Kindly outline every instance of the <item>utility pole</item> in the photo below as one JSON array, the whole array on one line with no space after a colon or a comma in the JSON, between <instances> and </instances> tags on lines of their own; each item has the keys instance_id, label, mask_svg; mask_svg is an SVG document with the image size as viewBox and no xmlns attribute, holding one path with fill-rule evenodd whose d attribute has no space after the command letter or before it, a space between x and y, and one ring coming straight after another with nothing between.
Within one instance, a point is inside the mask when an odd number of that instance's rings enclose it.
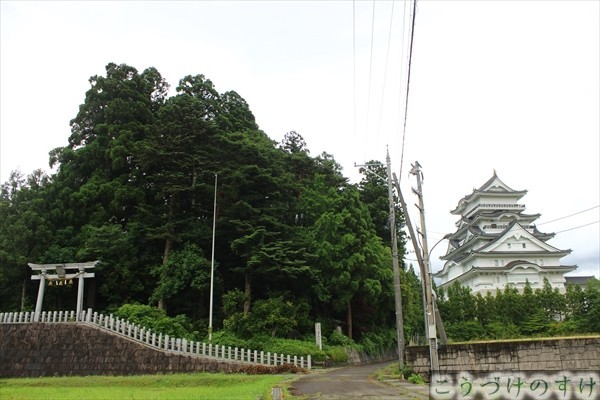
<instances>
[{"instance_id":1,"label":"utility pole","mask_svg":"<svg viewBox=\"0 0 600 400\"><path fill-rule=\"evenodd\" d=\"M398 357L400 370L404 367L404 329L401 296L400 274L399 270L398 253L397 236L395 218L395 206L393 194L391 167L391 163L389 155L389 151L387 151L386 159L387 171L389 213L391 240L392 263L394 280L395 308L396 321ZM365 173L372 173L383 180L383 177L365 168ZM359 165L355 164L355 167L367 167L370 165L380 165L378 164L367 164Z\"/></svg>"},{"instance_id":2,"label":"utility pole","mask_svg":"<svg viewBox=\"0 0 600 400\"><path fill-rule=\"evenodd\" d=\"M418 208L420 212L420 220L422 240L423 266L424 274L422 277L426 302L426 314L428 326L427 335L432 356L432 371L437 372L439 368L437 353L437 334L435 313L432 286L431 275L429 269L429 255L427 241L427 236L425 220L425 213L422 189L422 174L420 166L417 160L409 173L416 176L417 182L417 190L412 189L417 196L419 201ZM433 355L435 352L435 358Z\"/></svg>"},{"instance_id":3,"label":"utility pole","mask_svg":"<svg viewBox=\"0 0 600 400\"><path fill-rule=\"evenodd\" d=\"M390 221L391 243L392 255L392 261L394 281L395 304L397 335L397 340L399 363L400 371L404 366L404 338L403 317L400 280L400 273L398 255L397 233L395 215L395 204L393 196L392 178L391 167L391 162L389 154L389 150L387 150L386 155L387 176L389 209Z\"/></svg>"},{"instance_id":4,"label":"utility pole","mask_svg":"<svg viewBox=\"0 0 600 400\"><path fill-rule=\"evenodd\" d=\"M428 267L424 262L424 258L417 241L417 237L412 224L406 203L403 196L397 177L393 174L394 183L396 187L409 233L415 252L420 269L424 300L425 300L426 324L426 334L429 342L431 369L432 373L439 371L439 364L437 346L435 315L433 311L432 295Z\"/></svg>"}]
</instances>

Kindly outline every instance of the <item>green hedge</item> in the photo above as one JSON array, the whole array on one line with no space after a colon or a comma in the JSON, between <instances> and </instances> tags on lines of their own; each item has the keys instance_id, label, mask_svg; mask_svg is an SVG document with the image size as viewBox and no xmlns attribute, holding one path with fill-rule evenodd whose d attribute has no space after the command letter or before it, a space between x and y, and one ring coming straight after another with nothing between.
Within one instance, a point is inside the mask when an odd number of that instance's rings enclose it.
<instances>
[{"instance_id":1,"label":"green hedge","mask_svg":"<svg viewBox=\"0 0 600 400\"><path fill-rule=\"evenodd\" d=\"M324 345L323 350L319 350L313 341L275 338L267 335L259 335L249 339L243 339L225 331L213 333L212 342L219 345L250 349L260 351L296 356L300 357L310 355L313 361L318 362L323 362L327 361L335 363L340 363L347 362L348 358L347 354L343 346L334 346Z\"/></svg>"}]
</instances>

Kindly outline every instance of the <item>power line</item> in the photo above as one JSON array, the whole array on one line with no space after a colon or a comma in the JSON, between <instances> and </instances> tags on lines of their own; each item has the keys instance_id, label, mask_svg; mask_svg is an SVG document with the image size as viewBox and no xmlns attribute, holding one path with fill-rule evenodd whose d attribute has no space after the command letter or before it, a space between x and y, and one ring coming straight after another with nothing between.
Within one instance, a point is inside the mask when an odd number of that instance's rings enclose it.
<instances>
[{"instance_id":1,"label":"power line","mask_svg":"<svg viewBox=\"0 0 600 400\"><path fill-rule=\"evenodd\" d=\"M400 46L400 61L401 59L400 68L400 84L398 89L398 93L397 122L396 128L400 133L401 119L403 116L400 105L404 102L404 97L403 84L405 73L405 48L406 40L405 36L406 32L407 0L403 0L402 27L402 32ZM400 171L399 184L402 176L402 168L404 149L404 134L402 138L401 149Z\"/></svg>"},{"instance_id":2,"label":"power line","mask_svg":"<svg viewBox=\"0 0 600 400\"><path fill-rule=\"evenodd\" d=\"M561 220L564 219L580 214L597 208L600 207L600 205L599 205L592 207L569 215L552 220L537 224L538 226Z\"/></svg>"},{"instance_id":3,"label":"power line","mask_svg":"<svg viewBox=\"0 0 600 400\"><path fill-rule=\"evenodd\" d=\"M354 136L354 155L356 159L357 130L357 108L356 104L357 100L356 91L356 21L355 0L353 0L352 5L352 10L353 16L352 20L353 38L353 102Z\"/></svg>"},{"instance_id":4,"label":"power line","mask_svg":"<svg viewBox=\"0 0 600 400\"><path fill-rule=\"evenodd\" d=\"M410 40L409 55L408 64L407 81L404 114L402 142L401 160L400 167L400 178L401 180L404 152L404 148L406 132L407 113L408 107L408 101L410 84L411 68L413 48L414 38L414 31L416 12L416 6L417 0L413 0L413 5L412 20L410 34Z\"/></svg>"},{"instance_id":5,"label":"power line","mask_svg":"<svg viewBox=\"0 0 600 400\"><path fill-rule=\"evenodd\" d=\"M393 22L394 10L395 1L392 1L390 17L390 22L389 27L387 48L386 57L384 68L384 72L382 92L381 99L380 110L376 133L376 137L378 137L380 132L380 127L382 118L384 101L386 85L387 77L387 70L389 59L389 54L391 39Z\"/></svg>"},{"instance_id":6,"label":"power line","mask_svg":"<svg viewBox=\"0 0 600 400\"><path fill-rule=\"evenodd\" d=\"M556 232L556 234L565 232L581 228L595 224L599 223L600 221L600 220L586 224L571 228Z\"/></svg>"},{"instance_id":7,"label":"power line","mask_svg":"<svg viewBox=\"0 0 600 400\"><path fill-rule=\"evenodd\" d=\"M374 40L375 15L375 8L376 2L373 0L372 15L371 37L370 52L369 73L368 84L367 101L366 128L368 131L369 127L370 102L371 95L372 73L373 54ZM365 135L364 143L366 149L367 139L368 135Z\"/></svg>"}]
</instances>

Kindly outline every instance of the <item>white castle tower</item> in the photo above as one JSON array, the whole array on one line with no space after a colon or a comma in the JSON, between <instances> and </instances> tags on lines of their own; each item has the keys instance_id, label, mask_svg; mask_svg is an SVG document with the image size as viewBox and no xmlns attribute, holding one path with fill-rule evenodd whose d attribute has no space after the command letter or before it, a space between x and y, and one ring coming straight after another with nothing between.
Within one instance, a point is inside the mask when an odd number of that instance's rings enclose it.
<instances>
[{"instance_id":1,"label":"white castle tower","mask_svg":"<svg viewBox=\"0 0 600 400\"><path fill-rule=\"evenodd\" d=\"M460 217L456 224L457 230L450 236L447 252L441 259L446 261L442 270L433 275L442 282L438 286L446 291L454 282L470 287L473 293L495 293L508 285L522 290L528 280L533 289L542 287L544 277L548 279L553 288L558 288L561 292L565 291L565 273L575 270L578 266L565 266L560 264L560 259L569 254L572 250L560 250L546 243L550 239L554 237L554 233L541 233L534 224L541 214L524 214L525 205L517 203L527 192L526 190L513 190L500 180L494 171L493 176L478 189L461 199L456 207L451 213Z\"/></svg>"}]
</instances>

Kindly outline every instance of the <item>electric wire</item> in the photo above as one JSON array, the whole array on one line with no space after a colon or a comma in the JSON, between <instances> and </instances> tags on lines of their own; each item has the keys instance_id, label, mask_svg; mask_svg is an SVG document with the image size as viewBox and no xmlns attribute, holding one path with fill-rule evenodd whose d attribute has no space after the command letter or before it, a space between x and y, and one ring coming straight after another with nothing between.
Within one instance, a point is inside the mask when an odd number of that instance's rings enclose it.
<instances>
[{"instance_id":1,"label":"electric wire","mask_svg":"<svg viewBox=\"0 0 600 400\"><path fill-rule=\"evenodd\" d=\"M384 68L383 85L382 89L380 109L376 133L376 137L378 137L380 133L380 130L383 112L384 101L385 97L385 93L387 78L387 72L388 68L390 47L392 32L394 9L395 1L392 1L390 16L390 22L389 27L387 48Z\"/></svg>"},{"instance_id":2,"label":"electric wire","mask_svg":"<svg viewBox=\"0 0 600 400\"><path fill-rule=\"evenodd\" d=\"M402 27L402 32L400 50L400 83L398 92L397 123L396 128L399 133L400 129L402 114L400 106L403 102L404 97L403 84L405 72L405 65L404 61L405 57L405 43L406 39L405 35L406 31L406 20L407 0L403 0ZM404 150L404 137L401 144L402 150L401 149L402 154L400 164L400 176L398 179L398 183L400 183L402 175L401 173L402 169L403 156Z\"/></svg>"},{"instance_id":3,"label":"electric wire","mask_svg":"<svg viewBox=\"0 0 600 400\"><path fill-rule=\"evenodd\" d=\"M355 0L353 0L352 5L352 18L353 40L353 115L354 153L354 157L356 160L357 128L357 111L356 80L356 19Z\"/></svg>"},{"instance_id":4,"label":"electric wire","mask_svg":"<svg viewBox=\"0 0 600 400\"><path fill-rule=\"evenodd\" d=\"M538 226L554 222L575 216L583 213L600 207L600 205L597 205L565 216L548 221L541 223L535 225ZM555 234L561 233L585 227L596 224L600 222L600 220L588 223L574 227L555 232ZM428 237L435 239L439 238L435 235L428 235ZM435 231L427 231L433 233L440 234L444 235L444 233Z\"/></svg>"},{"instance_id":5,"label":"electric wire","mask_svg":"<svg viewBox=\"0 0 600 400\"><path fill-rule=\"evenodd\" d=\"M408 60L407 80L406 89L406 94L404 112L404 117L402 139L402 146L400 168L400 178L401 180L403 163L406 130L407 116L410 84L411 69L414 39L414 31L416 12L416 6L417 0L413 0L412 20L410 32L410 42Z\"/></svg>"},{"instance_id":6,"label":"electric wire","mask_svg":"<svg viewBox=\"0 0 600 400\"><path fill-rule=\"evenodd\" d=\"M368 132L369 126L370 102L371 95L372 75L373 52L374 42L375 13L375 7L377 1L373 0L372 15L371 36L370 53L369 70L368 85L366 119L366 129ZM367 139L368 135L366 133L364 136L364 146L363 148L367 149Z\"/></svg>"},{"instance_id":7,"label":"electric wire","mask_svg":"<svg viewBox=\"0 0 600 400\"><path fill-rule=\"evenodd\" d=\"M600 207L600 205L598 205L593 207L592 207L569 215L552 220L537 224L536 225L538 226L550 223L564 219L583 213L597 208Z\"/></svg>"},{"instance_id":8,"label":"electric wire","mask_svg":"<svg viewBox=\"0 0 600 400\"><path fill-rule=\"evenodd\" d=\"M592 225L596 224L600 222L600 220L586 224L571 228L563 230L556 232L556 234L565 232L581 228Z\"/></svg>"}]
</instances>

